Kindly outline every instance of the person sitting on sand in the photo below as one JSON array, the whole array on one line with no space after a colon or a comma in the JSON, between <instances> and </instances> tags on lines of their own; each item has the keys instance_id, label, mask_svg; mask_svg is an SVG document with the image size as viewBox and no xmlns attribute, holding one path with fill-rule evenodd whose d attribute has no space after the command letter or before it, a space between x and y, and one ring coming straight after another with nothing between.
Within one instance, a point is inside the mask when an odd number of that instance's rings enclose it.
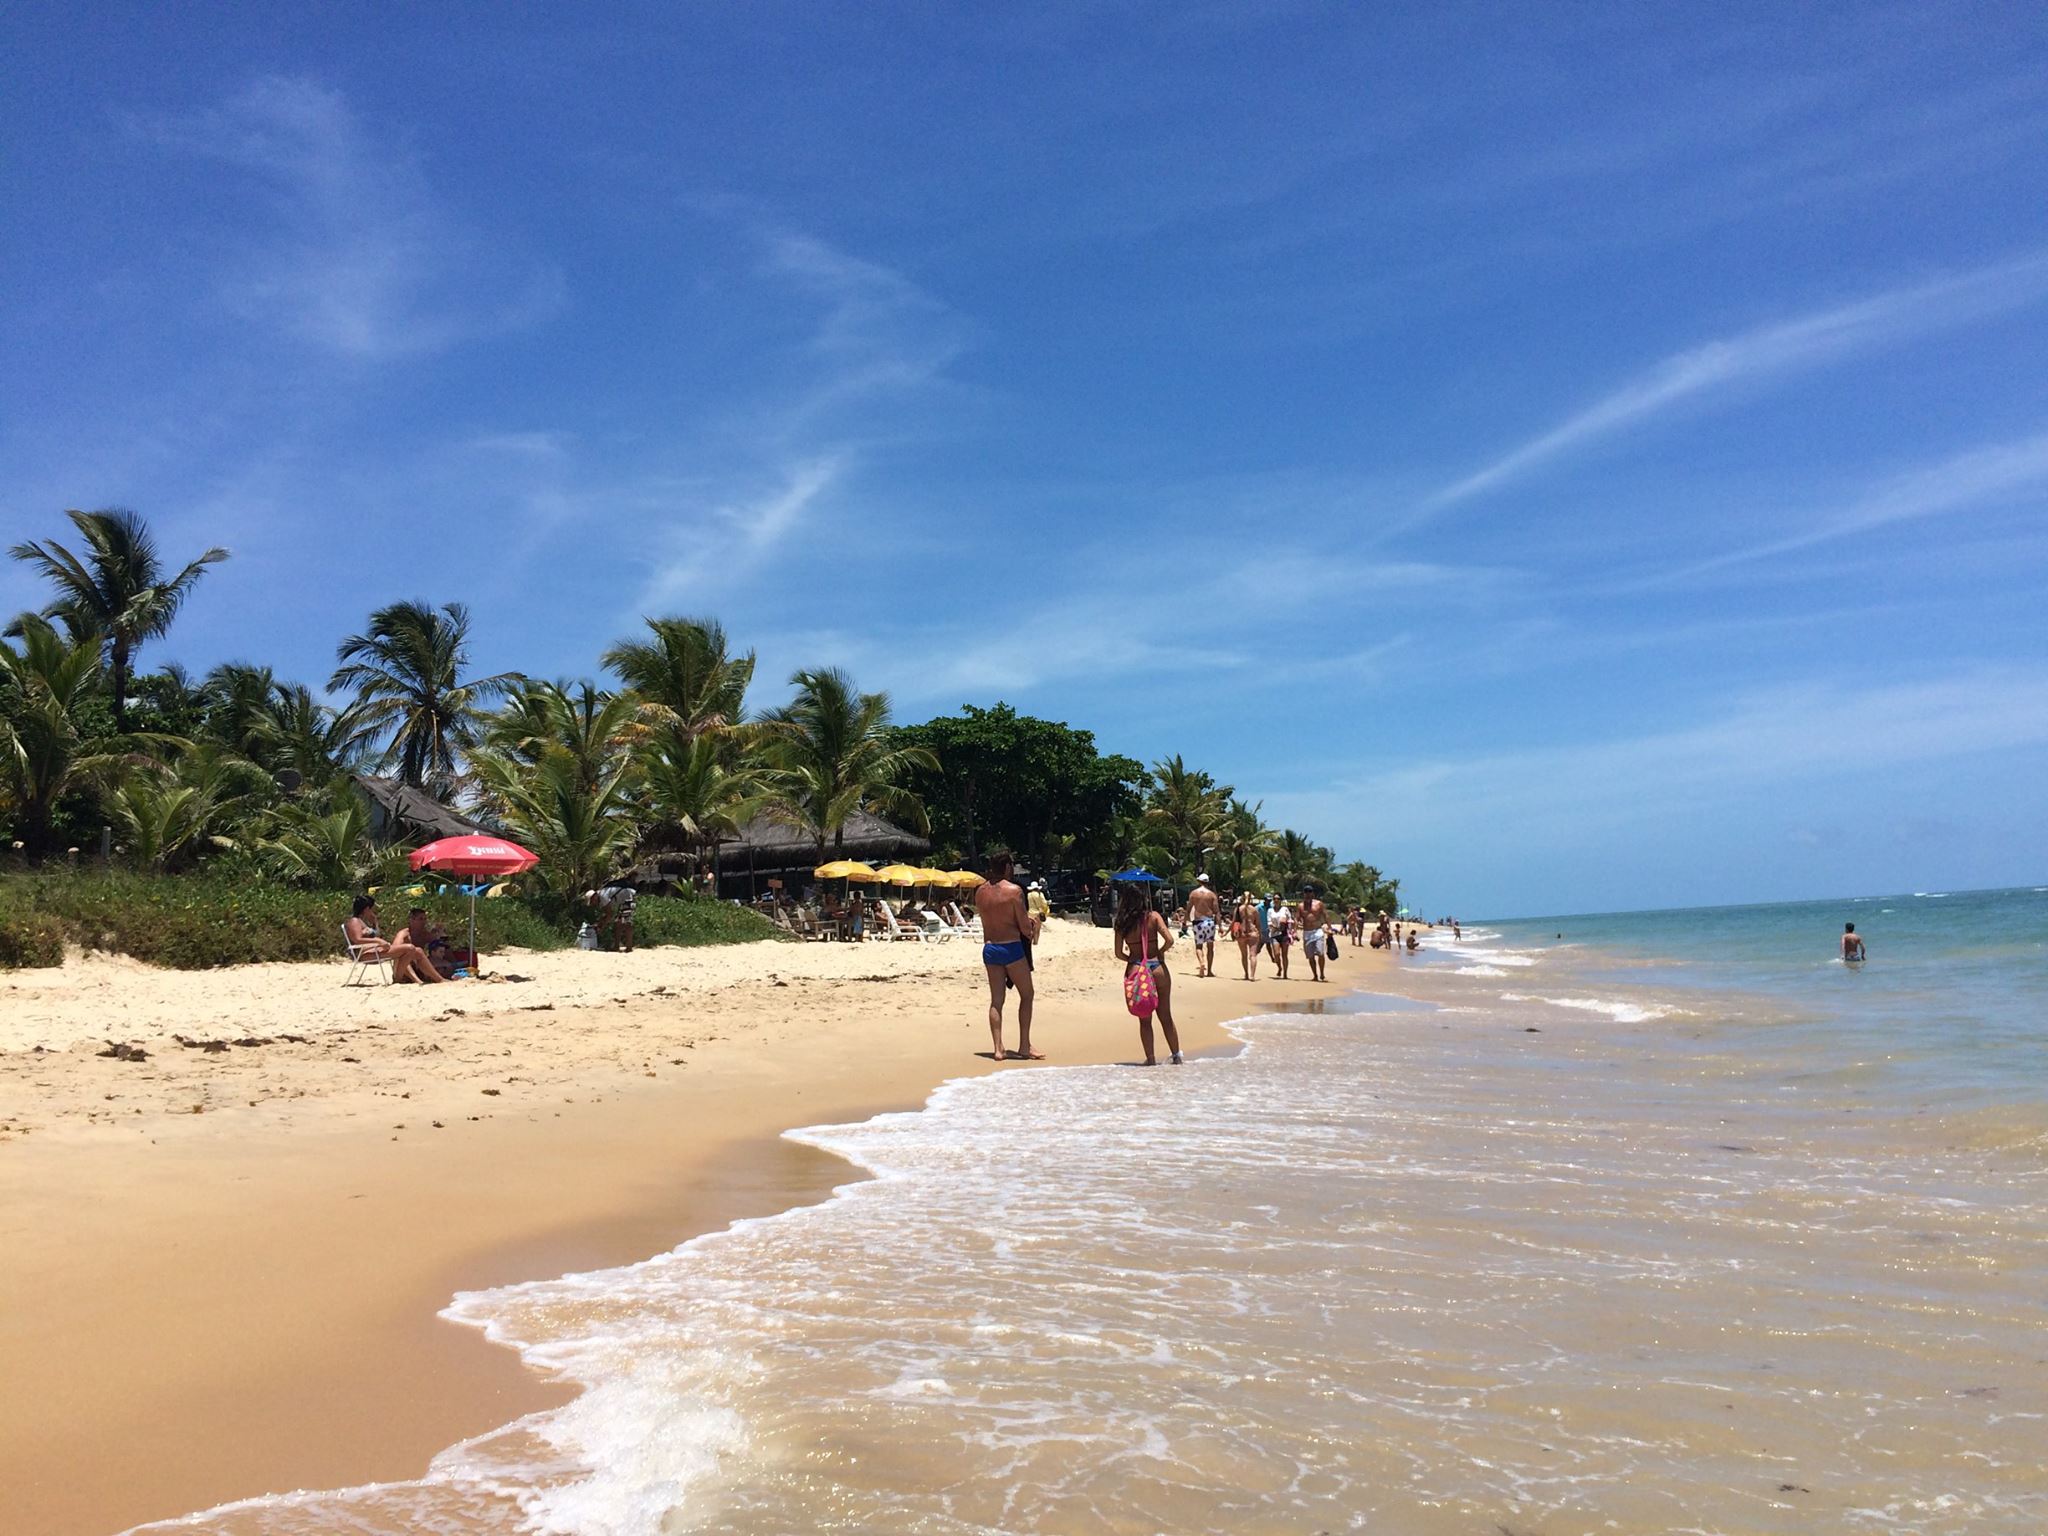
<instances>
[{"instance_id":1,"label":"person sitting on sand","mask_svg":"<svg viewBox=\"0 0 2048 1536\"><path fill-rule=\"evenodd\" d=\"M416 906L409 910L407 924L393 940L394 976L401 980L406 978L397 975L397 960L401 951L410 950L417 956L411 979L418 981L444 981L452 979L453 965L437 960L434 952L437 945L444 957L447 953L446 935L430 918L425 908Z\"/></svg>"},{"instance_id":2,"label":"person sitting on sand","mask_svg":"<svg viewBox=\"0 0 2048 1536\"><path fill-rule=\"evenodd\" d=\"M987 1014L995 1061L1008 1060L1003 1041L1003 1016L1008 988L1015 987L1019 998L1019 1045L1016 1056L1030 1060L1045 1059L1031 1047L1030 1038L1034 996L1029 944L1038 935L1038 921L1027 910L1024 893L1011 878L1015 858L1008 849L998 849L988 856L987 882L975 890L974 900L984 939L982 956L990 991Z\"/></svg>"},{"instance_id":3,"label":"person sitting on sand","mask_svg":"<svg viewBox=\"0 0 2048 1536\"><path fill-rule=\"evenodd\" d=\"M1182 1064L1180 1044L1170 1007L1171 979L1163 958L1175 940L1165 919L1153 908L1146 888L1134 882L1120 886L1114 926L1114 954L1124 965L1125 975L1143 964L1151 969L1158 994L1158 1016L1173 1065ZM1139 1035L1145 1066L1157 1065L1151 1016L1139 1016Z\"/></svg>"},{"instance_id":4,"label":"person sitting on sand","mask_svg":"<svg viewBox=\"0 0 2048 1536\"><path fill-rule=\"evenodd\" d=\"M1844 962L1863 962L1867 957L1864 941L1856 932L1854 922L1846 923L1841 942L1841 952Z\"/></svg>"},{"instance_id":5,"label":"person sitting on sand","mask_svg":"<svg viewBox=\"0 0 2048 1536\"><path fill-rule=\"evenodd\" d=\"M1419 949L1418 929L1411 927L1406 936L1405 946L1408 953L1416 953Z\"/></svg>"}]
</instances>

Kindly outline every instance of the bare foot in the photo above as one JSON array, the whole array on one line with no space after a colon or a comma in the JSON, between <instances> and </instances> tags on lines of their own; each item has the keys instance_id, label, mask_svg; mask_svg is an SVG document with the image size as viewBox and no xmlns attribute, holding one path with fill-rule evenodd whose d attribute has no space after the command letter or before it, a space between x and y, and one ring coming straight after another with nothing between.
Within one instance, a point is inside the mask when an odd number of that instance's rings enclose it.
<instances>
[{"instance_id":1,"label":"bare foot","mask_svg":"<svg viewBox=\"0 0 2048 1536\"><path fill-rule=\"evenodd\" d=\"M1044 1052L1033 1050L1021 1050L1015 1054L1018 1059L1037 1060L1042 1060L1046 1059Z\"/></svg>"},{"instance_id":2,"label":"bare foot","mask_svg":"<svg viewBox=\"0 0 2048 1536\"><path fill-rule=\"evenodd\" d=\"M1184 1064L1182 1055L1178 1052L1173 1052L1170 1059L1172 1064L1177 1065Z\"/></svg>"},{"instance_id":3,"label":"bare foot","mask_svg":"<svg viewBox=\"0 0 2048 1536\"><path fill-rule=\"evenodd\" d=\"M1000 1047L996 1047L992 1053L992 1059L999 1062L1008 1059L1004 1050Z\"/></svg>"},{"instance_id":4,"label":"bare foot","mask_svg":"<svg viewBox=\"0 0 2048 1536\"><path fill-rule=\"evenodd\" d=\"M1142 1065L1146 1067L1156 1067L1157 1062L1155 1057L1148 1057L1143 1061Z\"/></svg>"}]
</instances>

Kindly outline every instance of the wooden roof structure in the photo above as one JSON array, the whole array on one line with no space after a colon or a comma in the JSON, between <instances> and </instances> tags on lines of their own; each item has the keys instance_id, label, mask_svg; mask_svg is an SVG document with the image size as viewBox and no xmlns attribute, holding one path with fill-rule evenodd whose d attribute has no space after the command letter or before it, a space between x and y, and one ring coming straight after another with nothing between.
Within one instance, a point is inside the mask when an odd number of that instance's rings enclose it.
<instances>
[{"instance_id":1,"label":"wooden roof structure","mask_svg":"<svg viewBox=\"0 0 2048 1536\"><path fill-rule=\"evenodd\" d=\"M794 867L813 863L817 850L816 838L808 830L762 815L748 822L734 838L722 842L722 854L747 856L758 868ZM869 812L856 811L847 819L842 832L826 838L826 858L845 857L869 860L900 855L920 855L932 849L930 841Z\"/></svg>"},{"instance_id":2,"label":"wooden roof structure","mask_svg":"<svg viewBox=\"0 0 2048 1536\"><path fill-rule=\"evenodd\" d=\"M491 829L450 809L422 791L395 779L354 773L352 780L371 805L374 838L383 843L421 841L486 832Z\"/></svg>"}]
</instances>

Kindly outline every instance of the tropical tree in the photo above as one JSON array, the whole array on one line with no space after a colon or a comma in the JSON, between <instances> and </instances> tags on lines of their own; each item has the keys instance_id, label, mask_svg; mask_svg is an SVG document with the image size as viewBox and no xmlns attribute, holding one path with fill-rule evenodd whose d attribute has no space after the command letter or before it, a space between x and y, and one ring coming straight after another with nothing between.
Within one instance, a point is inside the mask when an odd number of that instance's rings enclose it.
<instances>
[{"instance_id":1,"label":"tropical tree","mask_svg":"<svg viewBox=\"0 0 2048 1536\"><path fill-rule=\"evenodd\" d=\"M477 756L477 776L496 817L508 833L538 856L540 864L531 877L556 890L575 894L612 878L629 859L640 833L630 786L631 763L622 757L603 770L594 782L586 781L571 753L551 749L532 762L482 752Z\"/></svg>"},{"instance_id":2,"label":"tropical tree","mask_svg":"<svg viewBox=\"0 0 2048 1536\"><path fill-rule=\"evenodd\" d=\"M1203 850L1218 847L1224 828L1231 788L1217 785L1208 773L1188 768L1179 754L1152 765L1152 788L1147 798L1145 818L1160 831L1175 875L1195 874L1193 867Z\"/></svg>"},{"instance_id":3,"label":"tropical tree","mask_svg":"<svg viewBox=\"0 0 2048 1536\"><path fill-rule=\"evenodd\" d=\"M11 817L18 835L32 855L47 851L55 808L66 795L99 782L122 763L124 754L108 741L89 741L83 723L105 684L99 636L67 637L41 616L25 615L11 627L19 647L0 643L0 807Z\"/></svg>"},{"instance_id":4,"label":"tropical tree","mask_svg":"<svg viewBox=\"0 0 2048 1536\"><path fill-rule=\"evenodd\" d=\"M275 723L272 710L277 682L270 668L250 663L223 663L211 669L199 687L203 734L252 759L260 754Z\"/></svg>"},{"instance_id":5,"label":"tropical tree","mask_svg":"<svg viewBox=\"0 0 2048 1536\"><path fill-rule=\"evenodd\" d=\"M301 783L318 789L351 770L357 758L352 725L341 713L317 699L305 684L275 684L260 739L259 759L275 773L296 773Z\"/></svg>"},{"instance_id":6,"label":"tropical tree","mask_svg":"<svg viewBox=\"0 0 2048 1536\"><path fill-rule=\"evenodd\" d=\"M342 787L277 806L254 849L258 863L286 882L327 890L360 890L396 875L403 866L404 851L397 847L381 849L375 844L368 802L351 788Z\"/></svg>"},{"instance_id":7,"label":"tropical tree","mask_svg":"<svg viewBox=\"0 0 2048 1536\"><path fill-rule=\"evenodd\" d=\"M1275 835L1263 822L1261 814L1263 802L1249 806L1241 799L1228 796L1218 827L1215 849L1232 872L1231 885L1238 889L1248 889L1247 873L1261 869L1274 852Z\"/></svg>"},{"instance_id":8,"label":"tropical tree","mask_svg":"<svg viewBox=\"0 0 2048 1536\"><path fill-rule=\"evenodd\" d=\"M237 823L247 820L269 783L261 768L211 742L178 752L172 762L133 762L101 802L129 859L138 869L159 874L197 852L234 848Z\"/></svg>"},{"instance_id":9,"label":"tropical tree","mask_svg":"<svg viewBox=\"0 0 2048 1536\"><path fill-rule=\"evenodd\" d=\"M661 618L645 620L651 638L643 641L620 641L606 650L601 659L606 668L617 674L643 705L650 724L663 727L687 741L707 732L715 733L736 727L743 718L746 694L757 666L754 652L731 656L723 627L713 619Z\"/></svg>"},{"instance_id":10,"label":"tropical tree","mask_svg":"<svg viewBox=\"0 0 2048 1536\"><path fill-rule=\"evenodd\" d=\"M128 732L128 689L135 654L144 643L165 634L207 566L228 559L228 550L211 547L168 579L154 539L141 517L131 510L109 508L91 512L72 510L66 513L83 540L82 554L54 540L25 542L11 547L12 557L33 566L56 588L57 595L42 614L61 621L75 642L95 638L105 649L116 733Z\"/></svg>"},{"instance_id":11,"label":"tropical tree","mask_svg":"<svg viewBox=\"0 0 2048 1536\"><path fill-rule=\"evenodd\" d=\"M469 612L463 604L450 602L437 609L422 601L405 601L374 611L367 632L346 638L337 649L338 666L329 682L330 689L351 691L356 697L348 709L351 745L375 753L380 767L396 768L403 783L446 797L455 788L462 756L477 741L487 703L505 695L521 678L510 672L479 678L464 676L469 660Z\"/></svg>"},{"instance_id":12,"label":"tropical tree","mask_svg":"<svg viewBox=\"0 0 2048 1536\"><path fill-rule=\"evenodd\" d=\"M1314 843L1311 839L1291 828L1280 831L1273 848L1271 858L1274 871L1288 891L1298 891L1305 883L1329 884L1333 856L1330 850Z\"/></svg>"},{"instance_id":13,"label":"tropical tree","mask_svg":"<svg viewBox=\"0 0 2048 1536\"><path fill-rule=\"evenodd\" d=\"M796 671L791 680L798 693L789 705L771 713L762 724L775 762L769 801L771 812L812 835L821 860L828 841L843 846L845 823L857 810L892 816L923 832L929 825L922 803L903 781L912 770L936 770L939 761L928 748L900 742L890 730L890 703L885 692L860 693L844 669Z\"/></svg>"},{"instance_id":14,"label":"tropical tree","mask_svg":"<svg viewBox=\"0 0 2048 1536\"><path fill-rule=\"evenodd\" d=\"M686 741L670 734L644 752L641 761L642 798L650 819L643 832L650 844L672 839L691 849L709 848L715 871L719 845L735 835L770 799L771 773L754 741L706 734Z\"/></svg>"}]
</instances>

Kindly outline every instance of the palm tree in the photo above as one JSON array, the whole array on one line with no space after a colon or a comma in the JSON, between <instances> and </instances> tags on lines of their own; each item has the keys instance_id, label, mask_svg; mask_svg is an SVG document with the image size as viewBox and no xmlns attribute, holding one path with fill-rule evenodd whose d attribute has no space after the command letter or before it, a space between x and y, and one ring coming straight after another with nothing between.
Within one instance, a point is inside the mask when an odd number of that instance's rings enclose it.
<instances>
[{"instance_id":1,"label":"palm tree","mask_svg":"<svg viewBox=\"0 0 2048 1536\"><path fill-rule=\"evenodd\" d=\"M530 765L537 763L553 751L569 757L583 785L591 786L622 761L631 736L637 705L632 696L599 689L587 681L576 684L525 680L515 687L505 707L489 719L484 738L486 751Z\"/></svg>"},{"instance_id":2,"label":"palm tree","mask_svg":"<svg viewBox=\"0 0 2048 1536\"><path fill-rule=\"evenodd\" d=\"M770 775L753 743L708 734L686 741L672 735L662 737L642 755L641 768L643 799L653 823L647 830L655 839L667 834L678 838L688 847L709 847L715 875L720 843L734 836L761 809L769 795Z\"/></svg>"},{"instance_id":3,"label":"palm tree","mask_svg":"<svg viewBox=\"0 0 2048 1536\"><path fill-rule=\"evenodd\" d=\"M138 869L159 874L197 848L233 848L236 823L247 819L257 797L269 786L261 768L210 742L183 753L171 764L150 762L133 765L102 802L128 856Z\"/></svg>"},{"instance_id":4,"label":"palm tree","mask_svg":"<svg viewBox=\"0 0 2048 1536\"><path fill-rule=\"evenodd\" d=\"M646 620L650 641L619 641L603 653L602 664L617 675L644 703L651 723L667 727L688 741L703 733L724 731L739 724L756 665L754 652L732 657L722 625L711 619L664 618Z\"/></svg>"},{"instance_id":5,"label":"palm tree","mask_svg":"<svg viewBox=\"0 0 2048 1536\"><path fill-rule=\"evenodd\" d=\"M104 645L111 682L111 698L116 732L128 731L127 695L134 655L143 643L166 633L206 566L228 559L228 550L211 547L168 580L154 540L142 518L130 510L109 508L91 512L72 510L66 513L85 542L83 557L57 541L29 541L11 547L12 557L34 566L57 588L57 597L44 611L44 617L62 620L74 641L95 637Z\"/></svg>"},{"instance_id":6,"label":"palm tree","mask_svg":"<svg viewBox=\"0 0 2048 1536\"><path fill-rule=\"evenodd\" d=\"M1333 855L1329 849L1316 844L1309 838L1292 829L1281 831L1273 852L1276 870L1288 891L1298 891L1303 885L1312 881L1324 885L1329 883Z\"/></svg>"},{"instance_id":7,"label":"palm tree","mask_svg":"<svg viewBox=\"0 0 2048 1536\"><path fill-rule=\"evenodd\" d=\"M247 757L257 756L267 731L275 725L271 712L276 681L270 668L249 663L221 663L205 676L200 688L205 734Z\"/></svg>"},{"instance_id":8,"label":"palm tree","mask_svg":"<svg viewBox=\"0 0 2048 1536\"><path fill-rule=\"evenodd\" d=\"M1271 855L1275 844L1274 834L1263 822L1261 814L1263 802L1248 806L1241 799L1229 797L1218 828L1216 850L1230 861L1233 886L1238 889L1246 889L1246 873Z\"/></svg>"},{"instance_id":9,"label":"palm tree","mask_svg":"<svg viewBox=\"0 0 2048 1536\"><path fill-rule=\"evenodd\" d=\"M351 725L336 710L318 700L304 684L275 684L262 733L260 760L277 773L296 773L302 784L319 789L353 768L356 758Z\"/></svg>"},{"instance_id":10,"label":"palm tree","mask_svg":"<svg viewBox=\"0 0 2048 1536\"><path fill-rule=\"evenodd\" d=\"M771 713L762 724L776 761L770 802L772 813L812 834L821 860L828 840L843 846L845 822L857 811L895 815L921 832L929 826L922 804L899 783L911 768L937 772L938 758L925 747L898 744L890 732L890 705L886 693L860 693L842 668L796 671L791 680L798 693L790 704Z\"/></svg>"},{"instance_id":11,"label":"palm tree","mask_svg":"<svg viewBox=\"0 0 2048 1536\"><path fill-rule=\"evenodd\" d=\"M82 717L105 683L99 636L68 638L41 616L26 615L11 626L20 649L0 643L0 808L12 816L17 834L33 854L46 850L55 806L67 794L98 781L121 763L121 753L86 750Z\"/></svg>"},{"instance_id":12,"label":"palm tree","mask_svg":"<svg viewBox=\"0 0 2048 1536\"><path fill-rule=\"evenodd\" d=\"M586 781L571 753L549 749L533 764L488 754L478 756L479 775L506 831L540 857L535 877L557 891L579 892L609 880L628 859L639 834L630 788L630 763L622 758L603 771L594 783Z\"/></svg>"},{"instance_id":13,"label":"palm tree","mask_svg":"<svg viewBox=\"0 0 2048 1536\"><path fill-rule=\"evenodd\" d=\"M1204 849L1217 847L1225 825L1225 811L1231 789L1217 786L1208 772L1187 769L1180 754L1152 765L1153 784L1145 812L1145 819L1160 830L1165 840L1175 875L1195 872L1191 867Z\"/></svg>"},{"instance_id":14,"label":"palm tree","mask_svg":"<svg viewBox=\"0 0 2048 1536\"><path fill-rule=\"evenodd\" d=\"M464 680L468 660L469 612L463 604L450 602L436 609L421 601L405 601L374 611L367 633L348 637L337 649L338 667L329 682L330 689L354 691L355 701L348 709L353 744L377 750L380 766L397 768L403 783L444 796L454 788L460 755L476 742L485 703L504 695L522 678L514 672Z\"/></svg>"},{"instance_id":15,"label":"palm tree","mask_svg":"<svg viewBox=\"0 0 2048 1536\"><path fill-rule=\"evenodd\" d=\"M260 864L288 882L325 890L360 890L379 882L379 876L393 878L403 866L403 848L378 849L373 838L369 803L350 787L278 807L254 850Z\"/></svg>"}]
</instances>

